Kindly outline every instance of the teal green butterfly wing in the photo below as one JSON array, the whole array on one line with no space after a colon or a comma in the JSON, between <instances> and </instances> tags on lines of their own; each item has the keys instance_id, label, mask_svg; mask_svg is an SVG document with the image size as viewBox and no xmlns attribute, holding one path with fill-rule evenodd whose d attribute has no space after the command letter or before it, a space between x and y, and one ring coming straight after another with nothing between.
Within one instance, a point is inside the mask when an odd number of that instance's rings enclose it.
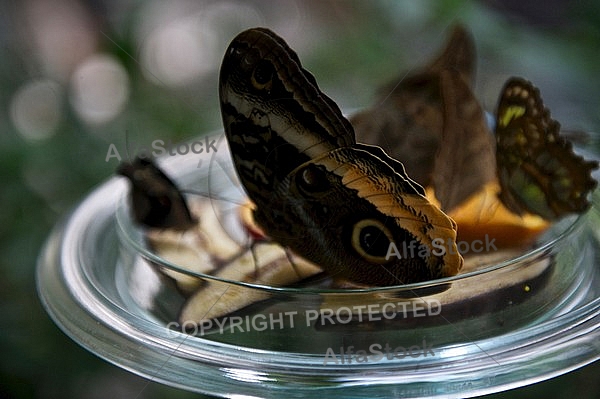
<instances>
[{"instance_id":1,"label":"teal green butterfly wing","mask_svg":"<svg viewBox=\"0 0 600 399\"><path fill-rule=\"evenodd\" d=\"M551 118L549 110L544 107L539 91L532 83L521 78L512 78L507 81L502 91L496 114L497 171L501 189L499 196L504 205L514 213L521 215L527 212L538 215L547 220L555 220L569 214L585 212L590 206L589 193L596 188L597 183L590 173L599 166L597 161L589 161L574 153L571 142L559 134L560 124Z\"/></svg>"}]
</instances>

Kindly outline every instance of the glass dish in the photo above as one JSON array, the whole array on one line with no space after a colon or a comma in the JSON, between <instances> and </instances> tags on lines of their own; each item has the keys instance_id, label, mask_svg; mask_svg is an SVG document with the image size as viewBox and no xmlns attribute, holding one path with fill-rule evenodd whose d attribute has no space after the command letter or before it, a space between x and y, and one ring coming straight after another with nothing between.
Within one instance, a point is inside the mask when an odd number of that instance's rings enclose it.
<instances>
[{"instance_id":1,"label":"glass dish","mask_svg":"<svg viewBox=\"0 0 600 399\"><path fill-rule=\"evenodd\" d=\"M532 250L456 276L426 283L382 288L338 290L316 285L287 288L244 283L197 274L218 291L234 290L262 300L220 319L220 324L196 326L194 336L177 330L183 321L177 318L185 299L176 286L157 271L157 266L182 273L191 273L166 261L148 249L141 231L130 222L125 198L129 189L125 179L115 177L98 187L53 231L39 259L37 279L40 297L49 314L64 332L90 351L116 365L153 380L184 389L222 397L297 398L319 395L334 398L397 397L472 397L527 385L582 367L600 357L600 283L598 226L600 221L598 192L593 193L593 207L583 216L567 219L553 226ZM217 153L168 157L159 164L184 188L192 187L216 198L242 199L242 191L233 181L234 174L225 140L220 140ZM225 201L214 200L214 211L226 218L235 208Z\"/></svg>"}]
</instances>

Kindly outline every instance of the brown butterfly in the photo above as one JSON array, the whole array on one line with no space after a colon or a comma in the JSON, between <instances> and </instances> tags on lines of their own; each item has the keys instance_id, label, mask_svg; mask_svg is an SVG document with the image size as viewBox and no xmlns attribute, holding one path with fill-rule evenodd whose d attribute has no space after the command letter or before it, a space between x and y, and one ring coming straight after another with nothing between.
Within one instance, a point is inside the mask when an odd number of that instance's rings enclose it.
<instances>
[{"instance_id":1,"label":"brown butterfly","mask_svg":"<svg viewBox=\"0 0 600 399\"><path fill-rule=\"evenodd\" d=\"M376 105L350 118L360 140L387 148L394 158L402 160L408 174L425 187L431 187L444 212L449 211L479 190L486 183L495 178L494 142L483 112L471 89L475 71L475 45L469 32L459 24L453 29L449 39L441 54L426 65L406 74L384 86L381 90Z\"/></svg>"},{"instance_id":2,"label":"brown butterfly","mask_svg":"<svg viewBox=\"0 0 600 399\"><path fill-rule=\"evenodd\" d=\"M551 118L549 110L545 108L538 89L530 82L520 78L511 78L506 83L502 91L496 115L497 165L498 177L502 188L499 197L506 207L515 213L521 215L527 212L539 215L547 220L555 220L571 213L582 213L590 207L588 196L598 183L591 177L591 172L598 167L598 161L588 161L573 152L571 143L559 134L560 124Z\"/></svg>"},{"instance_id":3,"label":"brown butterfly","mask_svg":"<svg viewBox=\"0 0 600 399\"><path fill-rule=\"evenodd\" d=\"M220 98L224 127L237 173L250 199L255 203L254 218L262 230L273 240L320 266L336 277L342 277L358 283L374 285L394 285L428 280L456 274L464 262L456 249L456 224L426 198L423 188L409 177L402 164L389 156L381 148L356 143L352 126L335 103L320 90L314 77L303 68L297 55L280 37L267 29L257 28L242 32L232 42L226 52L220 71ZM399 249L405 245L412 249L401 256L388 256L393 243ZM434 248L436 242L443 242L444 249Z\"/></svg>"}]
</instances>

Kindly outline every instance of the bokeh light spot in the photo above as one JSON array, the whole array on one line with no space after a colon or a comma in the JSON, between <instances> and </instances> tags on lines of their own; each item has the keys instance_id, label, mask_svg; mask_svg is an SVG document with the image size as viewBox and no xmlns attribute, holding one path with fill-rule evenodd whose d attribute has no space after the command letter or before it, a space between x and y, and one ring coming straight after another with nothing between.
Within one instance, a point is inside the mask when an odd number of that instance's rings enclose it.
<instances>
[{"instance_id":1,"label":"bokeh light spot","mask_svg":"<svg viewBox=\"0 0 600 399\"><path fill-rule=\"evenodd\" d=\"M145 42L142 48L141 58L146 76L151 81L169 86L180 86L188 83L193 80L214 69L217 62L217 52L215 46L215 40L212 30L199 26L197 18L180 18L176 23L166 25L152 32Z\"/></svg>"},{"instance_id":2,"label":"bokeh light spot","mask_svg":"<svg viewBox=\"0 0 600 399\"><path fill-rule=\"evenodd\" d=\"M37 141L49 138L55 133L61 119L62 89L58 83L48 79L39 79L30 81L17 90L13 96L10 107L10 117L18 132L26 139L32 141Z\"/></svg>"},{"instance_id":3,"label":"bokeh light spot","mask_svg":"<svg viewBox=\"0 0 600 399\"><path fill-rule=\"evenodd\" d=\"M129 98L129 80L126 70L117 60L110 56L99 54L88 58L76 69L71 78L71 88L70 99L73 106L79 116L88 123L97 124L108 122L117 116L124 108Z\"/></svg>"}]
</instances>

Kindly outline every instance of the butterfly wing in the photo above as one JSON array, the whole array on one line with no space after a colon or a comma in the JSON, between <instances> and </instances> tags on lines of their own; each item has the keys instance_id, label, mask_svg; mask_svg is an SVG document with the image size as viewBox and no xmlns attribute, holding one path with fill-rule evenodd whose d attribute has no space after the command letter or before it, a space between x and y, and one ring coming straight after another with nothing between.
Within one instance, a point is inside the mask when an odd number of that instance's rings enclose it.
<instances>
[{"instance_id":1,"label":"butterfly wing","mask_svg":"<svg viewBox=\"0 0 600 399\"><path fill-rule=\"evenodd\" d=\"M293 170L272 197L273 203L285 203L285 218L273 212L274 206L263 210L257 209L256 220L273 238L300 255L324 268L335 277L341 277L364 284L379 285L393 285L411 283L454 275L462 266L462 259L456 248L456 224L423 196L421 187L371 152L358 148L345 148L334 150ZM290 224L294 226L297 234L289 235Z\"/></svg>"},{"instance_id":2,"label":"butterfly wing","mask_svg":"<svg viewBox=\"0 0 600 399\"><path fill-rule=\"evenodd\" d=\"M432 185L435 191L435 195L444 211L449 212L479 190L487 183L495 179L495 145L493 135L489 129L482 109L470 88L458 72L450 70L440 72L440 82L444 116L443 121L443 133L435 159L434 168L435 173L432 177Z\"/></svg>"},{"instance_id":3,"label":"butterfly wing","mask_svg":"<svg viewBox=\"0 0 600 399\"><path fill-rule=\"evenodd\" d=\"M571 143L559 134L560 124L551 118L541 99L539 92L530 82L520 78L512 78L507 81L502 91L496 114L497 170L501 187L500 198L507 208L520 215L527 212L539 215L547 220L554 220L571 213L581 213L589 208L588 194L596 187L597 183L591 176L591 172L598 167L597 161L588 161L573 152Z\"/></svg>"},{"instance_id":4,"label":"butterfly wing","mask_svg":"<svg viewBox=\"0 0 600 399\"><path fill-rule=\"evenodd\" d=\"M264 202L264 193L273 190L292 169L309 160L335 148L352 145L355 141L353 128L335 103L320 90L314 77L303 68L295 52L276 34L266 29L256 28L241 32L231 43L226 51L220 71L220 101L224 126L238 174L251 199L259 206Z\"/></svg>"},{"instance_id":5,"label":"butterfly wing","mask_svg":"<svg viewBox=\"0 0 600 399\"><path fill-rule=\"evenodd\" d=\"M440 55L432 61L424 69L430 72L438 73L448 70L452 70L459 73L470 88L473 84L475 79L476 65L476 51L474 39L469 31L463 25L459 24L452 28L451 34Z\"/></svg>"},{"instance_id":6,"label":"butterfly wing","mask_svg":"<svg viewBox=\"0 0 600 399\"><path fill-rule=\"evenodd\" d=\"M132 189L130 195L132 211L136 222L145 226L157 228L167 228L184 231L196 223L180 191L172 180L165 174L150 160L142 158L137 158L131 163L123 163L117 168L117 173L128 178L132 185Z\"/></svg>"},{"instance_id":7,"label":"butterfly wing","mask_svg":"<svg viewBox=\"0 0 600 399\"><path fill-rule=\"evenodd\" d=\"M365 284L388 285L416 282L455 274L462 265L462 259L456 249L456 224L425 198L423 188L408 177L401 163L392 159L379 148L356 144L352 127L332 100L320 91L313 76L303 69L297 56L279 37L265 29L252 29L242 33L233 40L226 53L220 73L220 97L225 130L238 174L250 198L257 205L254 213L255 221L273 240L326 269L332 274ZM391 243L410 248L410 255L386 257ZM433 248L435 241L441 248Z\"/></svg>"},{"instance_id":8,"label":"butterfly wing","mask_svg":"<svg viewBox=\"0 0 600 399\"><path fill-rule=\"evenodd\" d=\"M439 56L424 66L403 74L380 89L374 106L351 117L351 121L354 126L358 140L385 148L393 158L402 160L409 175L423 186L431 185L431 177L437 173L433 168L436 152L441 142L444 126L444 107L440 77L442 71L452 70L456 72L470 85L474 78L475 64L475 48L473 39L464 27L458 25L453 30L448 41Z\"/></svg>"}]
</instances>

